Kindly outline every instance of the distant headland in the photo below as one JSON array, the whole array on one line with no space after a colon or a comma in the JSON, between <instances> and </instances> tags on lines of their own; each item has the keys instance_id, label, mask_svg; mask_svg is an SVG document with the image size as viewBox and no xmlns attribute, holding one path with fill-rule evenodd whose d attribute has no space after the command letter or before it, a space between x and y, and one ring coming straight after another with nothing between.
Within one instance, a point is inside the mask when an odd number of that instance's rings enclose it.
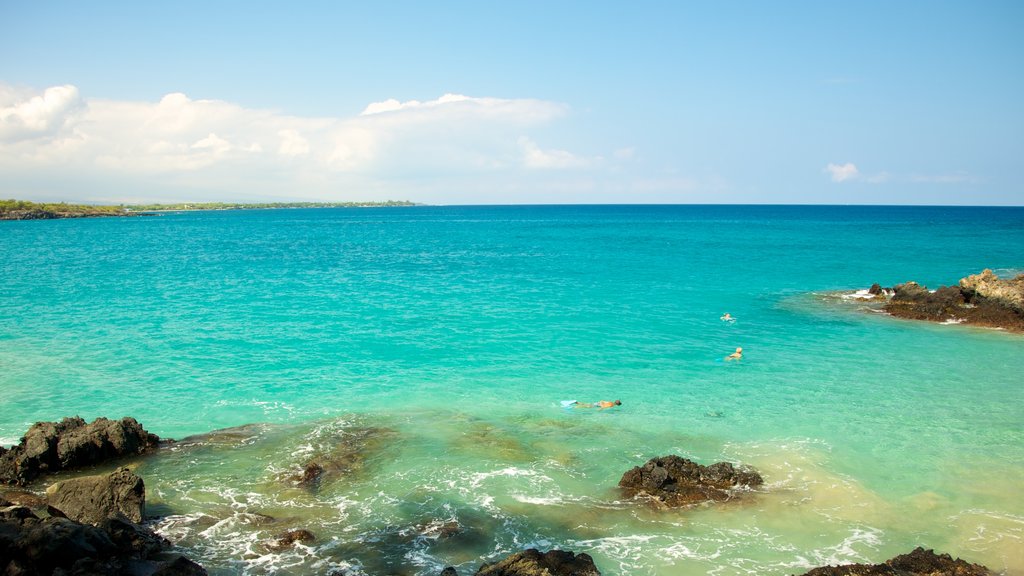
<instances>
[{"instance_id":1,"label":"distant headland","mask_svg":"<svg viewBox=\"0 0 1024 576\"><path fill-rule=\"evenodd\" d=\"M414 202L406 201L323 202L230 203L218 202L159 204L107 205L95 205L59 203L39 203L13 199L0 201L0 220L28 220L95 217L120 217L150 215L154 213L207 210L274 209L297 208L346 208L415 206Z\"/></svg>"}]
</instances>

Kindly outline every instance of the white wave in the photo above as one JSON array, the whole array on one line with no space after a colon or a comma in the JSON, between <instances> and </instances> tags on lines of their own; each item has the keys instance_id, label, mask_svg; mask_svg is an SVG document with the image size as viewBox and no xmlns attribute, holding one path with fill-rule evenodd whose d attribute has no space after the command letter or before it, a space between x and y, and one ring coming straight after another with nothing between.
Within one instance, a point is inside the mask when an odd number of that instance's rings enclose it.
<instances>
[{"instance_id":1,"label":"white wave","mask_svg":"<svg viewBox=\"0 0 1024 576\"><path fill-rule=\"evenodd\" d=\"M517 501L528 504L543 505L560 505L565 503L564 499L559 496L543 498L545 497L536 497L519 494L512 494L511 496Z\"/></svg>"},{"instance_id":2,"label":"white wave","mask_svg":"<svg viewBox=\"0 0 1024 576\"><path fill-rule=\"evenodd\" d=\"M0 446L7 447L11 447L20 443L20 438L4 437L0 437Z\"/></svg>"},{"instance_id":3,"label":"white wave","mask_svg":"<svg viewBox=\"0 0 1024 576\"><path fill-rule=\"evenodd\" d=\"M939 324L946 325L955 325L960 324L966 321L964 318L950 317Z\"/></svg>"},{"instance_id":4,"label":"white wave","mask_svg":"<svg viewBox=\"0 0 1024 576\"><path fill-rule=\"evenodd\" d=\"M871 527L853 528L850 534L840 542L834 545L813 550L807 555L797 555L793 561L782 563L781 567L796 569L804 569L828 565L837 565L857 563L870 563L876 551L883 541L881 530Z\"/></svg>"}]
</instances>

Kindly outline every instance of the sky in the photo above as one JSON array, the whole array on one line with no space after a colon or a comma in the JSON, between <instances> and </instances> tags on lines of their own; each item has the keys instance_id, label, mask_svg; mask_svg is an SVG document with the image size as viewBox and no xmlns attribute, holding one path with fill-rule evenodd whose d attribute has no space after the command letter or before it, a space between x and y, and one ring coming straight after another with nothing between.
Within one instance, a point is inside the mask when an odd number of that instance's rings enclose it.
<instances>
[{"instance_id":1,"label":"sky","mask_svg":"<svg viewBox=\"0 0 1024 576\"><path fill-rule=\"evenodd\" d=\"M406 200L430 204L685 203L1024 205L1024 1L972 1L602 2L598 1L432 2L108 2L0 0L0 198L97 203Z\"/></svg>"}]
</instances>

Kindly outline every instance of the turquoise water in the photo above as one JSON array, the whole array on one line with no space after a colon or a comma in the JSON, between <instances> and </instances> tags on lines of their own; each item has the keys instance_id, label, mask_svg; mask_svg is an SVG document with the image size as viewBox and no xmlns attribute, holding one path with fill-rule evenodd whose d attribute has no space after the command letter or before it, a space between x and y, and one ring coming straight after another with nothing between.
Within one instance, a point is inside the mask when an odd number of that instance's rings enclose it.
<instances>
[{"instance_id":1,"label":"turquoise water","mask_svg":"<svg viewBox=\"0 0 1024 576\"><path fill-rule=\"evenodd\" d=\"M1024 574L1024 337L989 330L907 322L873 314L829 294L914 279L935 288L989 267L1006 276L1024 271L1024 208L695 206L565 206L561 207L445 207L197 212L143 218L0 222L0 443L13 444L32 422L66 416L134 416L155 434L177 438L250 423L261 424L221 439L176 448L140 463L157 527L217 574L318 574L344 567L370 574L434 574L449 563L464 572L526 546L565 547L591 554L604 574L789 574L820 563L882 560L921 544L1014 574ZM614 488L624 470L669 452L707 463L724 460L756 466L768 481L765 491L724 506L665 512L621 499ZM355 446L349 472L311 492L290 479L310 457L342 442ZM261 542L294 525L311 529L318 541L282 552L269 552ZM624 404L615 410L566 412L558 402L620 398ZM721 362L737 345L745 348L742 362ZM443 523L459 523L456 536L434 533ZM739 320L730 324L718 319L726 310Z\"/></svg>"}]
</instances>

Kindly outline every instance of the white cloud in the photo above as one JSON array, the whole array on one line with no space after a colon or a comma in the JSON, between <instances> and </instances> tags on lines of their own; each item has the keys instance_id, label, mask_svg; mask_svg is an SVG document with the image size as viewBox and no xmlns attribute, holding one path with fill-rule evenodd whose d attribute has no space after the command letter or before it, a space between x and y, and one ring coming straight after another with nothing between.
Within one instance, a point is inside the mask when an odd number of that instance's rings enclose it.
<instances>
[{"instance_id":1,"label":"white cloud","mask_svg":"<svg viewBox=\"0 0 1024 576\"><path fill-rule=\"evenodd\" d=\"M26 97L11 89L0 86L0 142L9 142L51 135L63 127L70 119L70 115L78 109L81 104L77 88L70 85L49 87L42 94Z\"/></svg>"},{"instance_id":2,"label":"white cloud","mask_svg":"<svg viewBox=\"0 0 1024 576\"><path fill-rule=\"evenodd\" d=\"M254 109L219 100L194 100L181 93L169 93L157 101L137 102L81 98L75 86L59 86L29 94L0 85L0 197L13 181L32 182L34 187L45 188L58 167L64 179L95 182L97 188L161 187L169 191L195 189L215 191L221 186L237 191L264 189L267 194L325 197L358 188L362 190L387 188L386 183L420 174L434 175L484 171L579 167L588 162L565 150L540 150L526 134L563 116L568 109L559 103L530 99L481 98L449 93L434 100L387 100L369 104L360 115L349 117L301 117Z\"/></svg>"},{"instance_id":3,"label":"white cloud","mask_svg":"<svg viewBox=\"0 0 1024 576\"><path fill-rule=\"evenodd\" d=\"M858 178L860 175L856 166L852 163L848 163L840 165L838 164L829 163L824 170L829 173L833 182L842 182Z\"/></svg>"}]
</instances>

